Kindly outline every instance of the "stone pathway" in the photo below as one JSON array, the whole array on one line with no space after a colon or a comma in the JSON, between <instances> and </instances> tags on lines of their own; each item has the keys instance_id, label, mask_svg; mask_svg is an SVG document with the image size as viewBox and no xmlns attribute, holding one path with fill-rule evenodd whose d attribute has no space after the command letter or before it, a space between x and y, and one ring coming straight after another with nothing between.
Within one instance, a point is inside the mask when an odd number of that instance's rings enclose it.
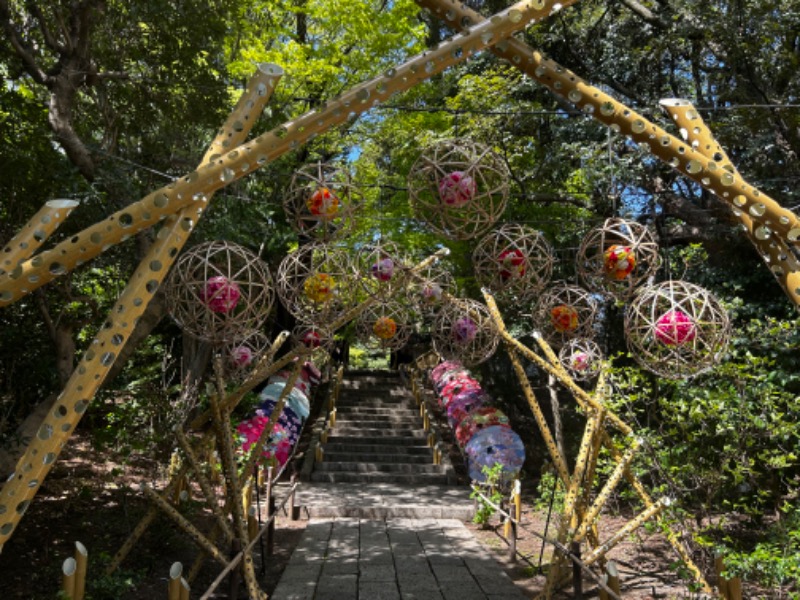
<instances>
[{"instance_id":1,"label":"stone pathway","mask_svg":"<svg viewBox=\"0 0 800 600\"><path fill-rule=\"evenodd\" d=\"M333 518L329 519L311 519L271 598L275 600L524 600L526 596L479 543L461 521L454 519L417 519L391 518L384 520L367 520L355 518Z\"/></svg>"}]
</instances>

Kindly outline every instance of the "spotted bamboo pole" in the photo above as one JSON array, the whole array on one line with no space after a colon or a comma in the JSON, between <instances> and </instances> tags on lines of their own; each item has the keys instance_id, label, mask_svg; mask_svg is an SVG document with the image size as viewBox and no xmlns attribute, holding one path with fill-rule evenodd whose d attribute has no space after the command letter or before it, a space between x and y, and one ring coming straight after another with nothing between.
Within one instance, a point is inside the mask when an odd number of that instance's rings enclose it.
<instances>
[{"instance_id":1,"label":"spotted bamboo pole","mask_svg":"<svg viewBox=\"0 0 800 600\"><path fill-rule=\"evenodd\" d=\"M625 472L629 467L641 443L641 438L634 438L628 449L617 463L613 471L592 504L583 516L583 520L572 540L580 542L589 534L594 523L603 507L623 477Z\"/></svg>"},{"instance_id":2,"label":"spotted bamboo pole","mask_svg":"<svg viewBox=\"0 0 800 600\"><path fill-rule=\"evenodd\" d=\"M769 266L789 298L796 306L800 306L800 271L796 267L796 257L789 258L800 250L800 217L745 181L737 172L726 169L699 149L681 140L562 66L517 39L510 38L492 47L492 52L508 61L527 75L583 112L616 131L625 135L684 176L689 178L735 208L734 215L748 214L756 228L766 227L771 235L781 238L792 251L776 257L778 261ZM454 29L461 30L485 23L485 18L462 2L447 2L443 0L416 0L419 5L429 9Z\"/></svg>"},{"instance_id":3,"label":"spotted bamboo pole","mask_svg":"<svg viewBox=\"0 0 800 600\"><path fill-rule=\"evenodd\" d=\"M69 437L93 398L174 261L208 202L208 195L189 200L185 206L172 205L169 195L156 193L138 205L138 219L131 213L124 211L100 223L94 231L76 235L51 250L56 253L49 259L41 254L34 258L42 260L50 276L84 262L131 233L128 226L143 221L166 219L154 242L115 304L108 319L88 348L36 435L18 461L13 477L7 480L0 491L0 549L11 535ZM281 70L266 64L250 81L246 90L221 129L201 162L201 166L213 163L217 144L239 143L245 139L280 78ZM0 307L14 300L4 301L4 277L0 275ZM28 280L37 273L29 269L12 282ZM176 198L180 193L170 189L170 193Z\"/></svg>"},{"instance_id":4,"label":"spotted bamboo pole","mask_svg":"<svg viewBox=\"0 0 800 600\"><path fill-rule=\"evenodd\" d=\"M54 231L62 224L79 202L71 199L55 199L47 202L7 244L0 254L2 261L0 265L0 275L12 272L17 268L19 264L29 258Z\"/></svg>"},{"instance_id":5,"label":"spotted bamboo pole","mask_svg":"<svg viewBox=\"0 0 800 600\"><path fill-rule=\"evenodd\" d=\"M234 543L238 540L241 544L245 544L248 537L246 515L241 500L241 488L234 453L235 442L233 438L229 412L220 408L221 401L225 396L225 389L223 377L224 369L222 355L218 353L214 358L214 366L216 393L210 396L211 411L222 460L227 496L226 505L232 516L236 535ZM243 561L243 572L250 599L259 600L267 597L258 585L251 553L247 553Z\"/></svg>"},{"instance_id":6,"label":"spotted bamboo pole","mask_svg":"<svg viewBox=\"0 0 800 600\"><path fill-rule=\"evenodd\" d=\"M193 472L203 494L207 505L215 517L217 523L223 532L229 543L234 537L234 533L220 507L217 497L191 444L180 426L176 426L174 430L177 440L184 454L186 461Z\"/></svg>"},{"instance_id":7,"label":"spotted bamboo pole","mask_svg":"<svg viewBox=\"0 0 800 600\"><path fill-rule=\"evenodd\" d=\"M736 197L729 205L734 215L739 221L743 230L758 251L762 258L776 276L780 276L784 268L794 272L800 271L797 248L793 251L782 236L773 234L769 224L760 224L752 219L761 209L756 205L750 207L749 213L740 209L744 197ZM715 138L699 113L689 101L681 99L663 99L659 103L671 116L678 127L682 138L709 159L717 163L721 168L739 176L740 175L722 147Z\"/></svg>"},{"instance_id":8,"label":"spotted bamboo pole","mask_svg":"<svg viewBox=\"0 0 800 600\"><path fill-rule=\"evenodd\" d=\"M219 549L190 522L182 515L168 502L148 485L144 484L140 488L147 498L152 502L182 530L204 551L215 560L223 566L227 565L228 561Z\"/></svg>"}]
</instances>

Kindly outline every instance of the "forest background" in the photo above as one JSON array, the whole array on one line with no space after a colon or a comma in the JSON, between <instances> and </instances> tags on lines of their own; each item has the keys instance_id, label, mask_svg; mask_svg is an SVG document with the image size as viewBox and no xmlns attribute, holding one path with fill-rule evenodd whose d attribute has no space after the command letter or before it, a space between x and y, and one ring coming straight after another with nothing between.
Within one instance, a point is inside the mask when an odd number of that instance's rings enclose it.
<instances>
[{"instance_id":1,"label":"forest background","mask_svg":"<svg viewBox=\"0 0 800 600\"><path fill-rule=\"evenodd\" d=\"M614 407L646 441L636 468L652 490L681 499L673 517L690 527L696 547L709 556L724 549L730 570L792 594L800 575L800 322L792 305L721 202L626 139L604 127L485 52L325 134L221 192L193 235L193 243L223 238L254 250L274 268L299 241L283 215L282 195L293 172L307 162L337 160L349 162L366 194L355 239L370 240L380 233L419 258L445 244L452 249L450 264L463 294L479 298L467 242L444 242L414 219L408 206L406 174L425 146L442 139L469 139L492 146L510 166L511 201L502 221L528 224L544 232L557 251L556 278L574 278L574 253L584 234L609 216L624 216L652 227L665 259L660 278L683 278L712 290L731 313L734 336L722 365L695 380L665 380L639 368L627 354L621 328L622 310L611 305L603 313L600 341L613 362ZM82 203L49 243L60 241L194 168L258 62L278 63L287 73L253 133L270 130L447 37L451 32L408 0L157 0L130 3L119 0L0 1L0 241L7 241L50 198L73 198ZM668 96L691 99L746 180L797 212L800 200L800 0L584 0L520 34L530 44L669 130L657 101ZM9 469L37 414L41 416L66 380L157 231L148 231L106 251L102 256L0 312L0 474ZM123 456L168 456L170 424L182 368L203 356L166 315L163 297L157 294L114 370L80 426L96 445ZM543 468L534 425L517 391L505 385L510 367L499 355L481 369L486 386L509 411L517 431L530 431L528 472L538 480ZM574 448L580 435L572 404L548 390L546 378L530 373L563 422L563 445ZM521 337L531 332L527 306L507 315ZM478 0L466 3L487 15L506 7L506 2ZM279 313L269 324L274 331L287 327L287 314Z\"/></svg>"}]
</instances>

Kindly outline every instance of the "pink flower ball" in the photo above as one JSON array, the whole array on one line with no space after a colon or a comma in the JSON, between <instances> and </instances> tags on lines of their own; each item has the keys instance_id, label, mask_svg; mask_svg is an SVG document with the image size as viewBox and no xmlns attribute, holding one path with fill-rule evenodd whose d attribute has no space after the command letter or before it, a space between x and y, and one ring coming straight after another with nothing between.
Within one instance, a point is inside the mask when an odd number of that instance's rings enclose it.
<instances>
[{"instance_id":1,"label":"pink flower ball","mask_svg":"<svg viewBox=\"0 0 800 600\"><path fill-rule=\"evenodd\" d=\"M453 207L459 207L465 205L473 199L477 191L477 187L473 178L460 171L455 171L443 176L439 181L438 187L441 200L445 205Z\"/></svg>"},{"instance_id":2,"label":"pink flower ball","mask_svg":"<svg viewBox=\"0 0 800 600\"><path fill-rule=\"evenodd\" d=\"M241 345L234 348L231 353L231 361L237 366L241 367L249 365L252 361L254 356L253 350L249 347L245 345Z\"/></svg>"},{"instance_id":3,"label":"pink flower ball","mask_svg":"<svg viewBox=\"0 0 800 600\"><path fill-rule=\"evenodd\" d=\"M696 325L690 316L679 310L669 310L658 319L655 325L654 335L661 342L666 345L674 346L681 345L694 340L696 336Z\"/></svg>"},{"instance_id":4,"label":"pink flower ball","mask_svg":"<svg viewBox=\"0 0 800 600\"><path fill-rule=\"evenodd\" d=\"M462 317L455 321L452 327L452 333L456 341L460 343L468 343L474 340L476 336L478 328L476 324L468 317Z\"/></svg>"},{"instance_id":5,"label":"pink flower ball","mask_svg":"<svg viewBox=\"0 0 800 600\"><path fill-rule=\"evenodd\" d=\"M379 260L371 266L371 275L380 281L385 282L391 280L394 272L394 264L391 258L386 258Z\"/></svg>"},{"instance_id":6,"label":"pink flower ball","mask_svg":"<svg viewBox=\"0 0 800 600\"><path fill-rule=\"evenodd\" d=\"M441 301L443 293L441 286L436 283L430 283L423 286L422 293L424 302L428 305L432 305Z\"/></svg>"},{"instance_id":7,"label":"pink flower ball","mask_svg":"<svg viewBox=\"0 0 800 600\"><path fill-rule=\"evenodd\" d=\"M314 349L320 347L322 342L322 338L320 334L313 330L308 330L302 337L302 341L305 346L310 349Z\"/></svg>"},{"instance_id":8,"label":"pink flower ball","mask_svg":"<svg viewBox=\"0 0 800 600\"><path fill-rule=\"evenodd\" d=\"M214 276L206 282L202 295L203 300L211 311L219 313L227 313L234 309L238 303L241 294L237 284L223 276Z\"/></svg>"},{"instance_id":9,"label":"pink flower ball","mask_svg":"<svg viewBox=\"0 0 800 600\"><path fill-rule=\"evenodd\" d=\"M570 367L574 370L578 372L582 372L586 370L590 365L590 357L587 353L582 351L578 351L573 354L570 359Z\"/></svg>"}]
</instances>

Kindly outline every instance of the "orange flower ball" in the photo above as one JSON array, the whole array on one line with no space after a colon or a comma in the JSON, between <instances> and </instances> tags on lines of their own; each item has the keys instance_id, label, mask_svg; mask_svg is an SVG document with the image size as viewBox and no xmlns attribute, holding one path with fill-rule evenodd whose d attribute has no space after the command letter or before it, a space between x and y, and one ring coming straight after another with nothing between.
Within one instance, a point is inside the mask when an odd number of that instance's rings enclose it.
<instances>
[{"instance_id":1,"label":"orange flower ball","mask_svg":"<svg viewBox=\"0 0 800 600\"><path fill-rule=\"evenodd\" d=\"M550 312L552 324L555 330L560 333L566 333L574 331L578 327L579 321L577 312L573 307L563 304L552 308Z\"/></svg>"},{"instance_id":2,"label":"orange flower ball","mask_svg":"<svg viewBox=\"0 0 800 600\"><path fill-rule=\"evenodd\" d=\"M634 252L630 247L618 245L613 245L604 252L604 270L607 277L614 280L619 281L624 280L632 272L636 265L636 257Z\"/></svg>"}]
</instances>

